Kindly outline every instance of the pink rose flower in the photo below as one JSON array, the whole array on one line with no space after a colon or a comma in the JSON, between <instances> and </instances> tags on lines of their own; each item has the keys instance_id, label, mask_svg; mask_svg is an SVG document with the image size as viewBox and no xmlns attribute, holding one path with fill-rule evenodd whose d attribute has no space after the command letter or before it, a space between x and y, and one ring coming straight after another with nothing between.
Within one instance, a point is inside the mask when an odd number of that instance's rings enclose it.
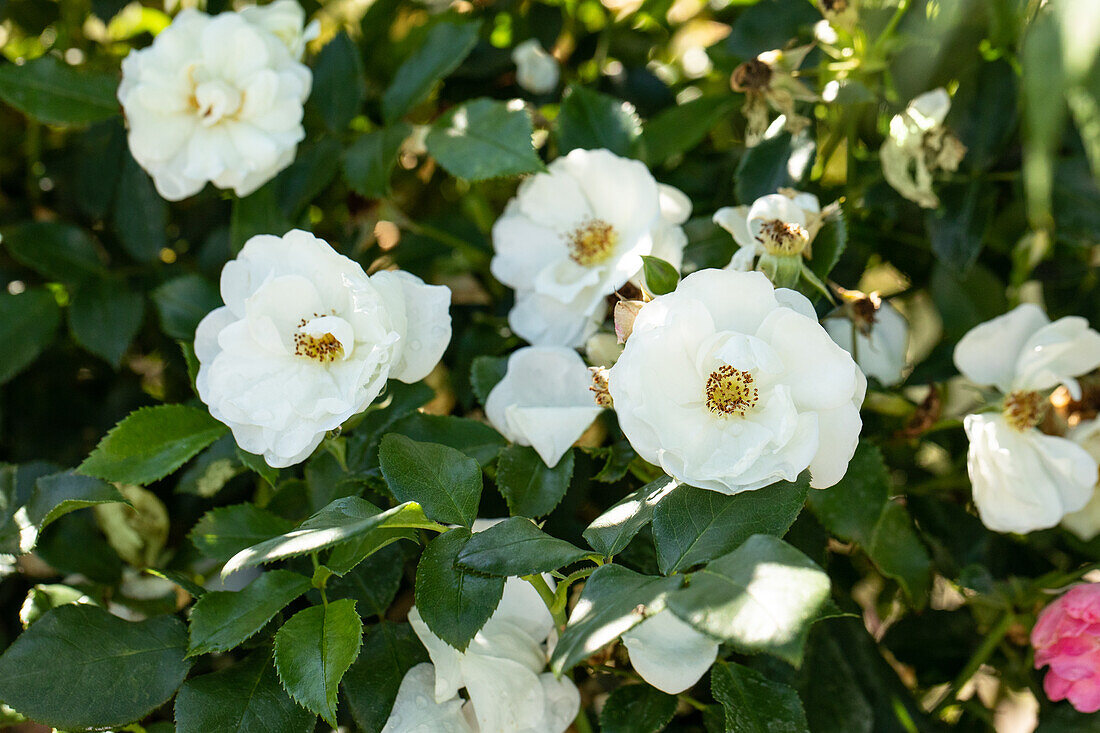
<instances>
[{"instance_id":1,"label":"pink rose flower","mask_svg":"<svg viewBox=\"0 0 1100 733\"><path fill-rule=\"evenodd\" d=\"M1047 606L1040 615L1031 635L1031 642L1035 649L1035 668L1049 665L1049 670L1044 680L1044 690L1051 701L1067 699L1076 710L1083 713L1100 712L1100 584L1079 584Z\"/></svg>"}]
</instances>

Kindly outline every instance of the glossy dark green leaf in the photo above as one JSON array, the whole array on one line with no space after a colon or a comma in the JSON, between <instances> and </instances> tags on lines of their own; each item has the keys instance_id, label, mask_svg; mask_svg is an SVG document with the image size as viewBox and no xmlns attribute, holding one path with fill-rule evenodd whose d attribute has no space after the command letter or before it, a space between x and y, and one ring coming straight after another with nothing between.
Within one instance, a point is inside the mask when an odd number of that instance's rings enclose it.
<instances>
[{"instance_id":1,"label":"glossy dark green leaf","mask_svg":"<svg viewBox=\"0 0 1100 733\"><path fill-rule=\"evenodd\" d=\"M308 103L318 110L328 129L337 133L343 131L359 111L365 96L363 69L358 48L345 32L341 31L328 42L318 55L313 65L313 85Z\"/></svg>"},{"instance_id":2,"label":"glossy dark green leaf","mask_svg":"<svg viewBox=\"0 0 1100 733\"><path fill-rule=\"evenodd\" d=\"M964 276L977 259L985 239L987 229L993 217L995 204L995 192L984 183L976 180L971 183L940 187L941 207L927 213L925 220L933 252L942 263L958 276Z\"/></svg>"},{"instance_id":3,"label":"glossy dark green leaf","mask_svg":"<svg viewBox=\"0 0 1100 733\"><path fill-rule=\"evenodd\" d=\"M225 669L193 678L184 683L175 702L176 733L207 733L222 732L245 733L256 730L269 730L290 733L308 733L313 730L316 716L296 704L282 687L274 667L269 649L261 649Z\"/></svg>"},{"instance_id":4,"label":"glossy dark green leaf","mask_svg":"<svg viewBox=\"0 0 1100 733\"><path fill-rule=\"evenodd\" d=\"M391 424L390 432L400 434L417 441L441 444L458 450L476 461L483 467L495 460L498 454L508 441L489 425L473 419L447 415L443 416L414 413Z\"/></svg>"},{"instance_id":5,"label":"glossy dark green leaf","mask_svg":"<svg viewBox=\"0 0 1100 733\"><path fill-rule=\"evenodd\" d=\"M528 519L521 517L512 517L474 534L457 556L456 563L460 568L477 573L496 576L523 576L556 570L586 557L586 551L544 532Z\"/></svg>"},{"instance_id":6,"label":"glossy dark green leaf","mask_svg":"<svg viewBox=\"0 0 1100 733\"><path fill-rule=\"evenodd\" d=\"M382 548L364 559L342 577L333 577L328 580L327 591L329 599L348 598L355 600L357 609L362 617L373 616L384 617L394 600L400 586L404 573L405 560L409 551L404 543L393 543Z\"/></svg>"},{"instance_id":7,"label":"glossy dark green leaf","mask_svg":"<svg viewBox=\"0 0 1100 733\"><path fill-rule=\"evenodd\" d=\"M363 630L362 623L352 600L343 599L301 610L280 628L275 637L275 665L286 691L303 707L319 715L336 728L337 698L340 681L359 653Z\"/></svg>"},{"instance_id":8,"label":"glossy dark green leaf","mask_svg":"<svg viewBox=\"0 0 1100 733\"><path fill-rule=\"evenodd\" d=\"M104 279L87 280L77 288L72 298L68 312L70 326L75 340L88 351L101 357L111 365L117 367L140 328L144 317L145 301L141 294L129 289L124 282Z\"/></svg>"},{"instance_id":9,"label":"glossy dark green leaf","mask_svg":"<svg viewBox=\"0 0 1100 733\"><path fill-rule=\"evenodd\" d=\"M32 363L54 338L60 319L60 310L52 293L42 288L30 288L17 295L0 291L0 341L6 345L0 352L0 385L8 381Z\"/></svg>"},{"instance_id":10,"label":"glossy dark green leaf","mask_svg":"<svg viewBox=\"0 0 1100 733\"><path fill-rule=\"evenodd\" d=\"M276 180L278 191L277 199L279 212L291 221L296 221L308 205L329 186L338 172L341 146L334 138L323 137L298 148L293 164L283 171Z\"/></svg>"},{"instance_id":11,"label":"glossy dark green leaf","mask_svg":"<svg viewBox=\"0 0 1100 733\"><path fill-rule=\"evenodd\" d=\"M784 684L770 680L760 672L737 664L719 661L712 667L711 682L713 696L724 707L726 731L730 733L809 733L809 728L802 705L795 690Z\"/></svg>"},{"instance_id":12,"label":"glossy dark green leaf","mask_svg":"<svg viewBox=\"0 0 1100 733\"><path fill-rule=\"evenodd\" d=\"M273 570L264 573L240 591L217 591L206 593L196 602L191 612L189 632L190 638L188 656L227 651L241 644L261 629L285 606L310 589L310 578L285 570Z\"/></svg>"},{"instance_id":13,"label":"glossy dark green leaf","mask_svg":"<svg viewBox=\"0 0 1100 733\"><path fill-rule=\"evenodd\" d=\"M155 262L168 243L166 232L168 220L168 206L157 191L150 177L130 155L125 156L113 213L113 223L120 242L127 253L140 262Z\"/></svg>"},{"instance_id":14,"label":"glossy dark green leaf","mask_svg":"<svg viewBox=\"0 0 1100 733\"><path fill-rule=\"evenodd\" d=\"M567 492L573 472L574 458L572 450L567 451L553 468L548 468L532 447L513 445L503 449L498 459L496 479L497 485L508 505L510 514L532 518L544 516L552 512Z\"/></svg>"},{"instance_id":15,"label":"glossy dark green leaf","mask_svg":"<svg viewBox=\"0 0 1100 733\"><path fill-rule=\"evenodd\" d=\"M598 552L606 557L614 556L623 551L640 530L652 521L655 508L659 501L678 486L678 482L669 477L665 476L631 493L607 510L589 525L582 534L583 538Z\"/></svg>"},{"instance_id":16,"label":"glossy dark green leaf","mask_svg":"<svg viewBox=\"0 0 1100 733\"><path fill-rule=\"evenodd\" d=\"M173 616L161 616L131 624L94 605L66 605L48 612L15 640L0 658L0 700L34 720L64 730L119 727L140 719L169 699L183 681L191 665L183 656L188 642L183 624ZM104 681L126 694L104 694Z\"/></svg>"},{"instance_id":17,"label":"glossy dark green leaf","mask_svg":"<svg viewBox=\"0 0 1100 733\"><path fill-rule=\"evenodd\" d=\"M48 278L63 282L77 282L85 278L102 273L104 267L91 238L82 228L59 222L31 222L6 228L2 232L2 244L15 260Z\"/></svg>"},{"instance_id":18,"label":"glossy dark green leaf","mask_svg":"<svg viewBox=\"0 0 1100 733\"><path fill-rule=\"evenodd\" d=\"M657 257L642 255L643 271L647 289L654 295L663 295L674 291L679 281L679 273L670 263Z\"/></svg>"},{"instance_id":19,"label":"glossy dark green leaf","mask_svg":"<svg viewBox=\"0 0 1100 733\"><path fill-rule=\"evenodd\" d=\"M436 521L470 526L476 516L482 489L481 470L477 462L454 449L440 444L418 442L402 435L392 433L383 437L379 451L381 470L395 498L399 501L416 501L423 507L426 514Z\"/></svg>"},{"instance_id":20,"label":"glossy dark green leaf","mask_svg":"<svg viewBox=\"0 0 1100 733\"><path fill-rule=\"evenodd\" d=\"M848 233L847 224L842 210L838 210L826 217L812 244L812 255L809 265L811 271L822 281L827 280L832 270L836 265L847 246Z\"/></svg>"},{"instance_id":21,"label":"glossy dark green leaf","mask_svg":"<svg viewBox=\"0 0 1100 733\"><path fill-rule=\"evenodd\" d=\"M192 274L179 277L168 281L154 289L151 294L158 313L162 330L170 337L189 341L193 340L197 325L209 312L223 304L217 287L207 279L199 275Z\"/></svg>"},{"instance_id":22,"label":"glossy dark green leaf","mask_svg":"<svg viewBox=\"0 0 1100 733\"><path fill-rule=\"evenodd\" d=\"M41 477L36 481L34 490L26 506L28 520L37 527L39 532L58 518L70 512L93 505L126 501L120 492L112 485L98 479L79 475L68 471Z\"/></svg>"},{"instance_id":23,"label":"glossy dark green leaf","mask_svg":"<svg viewBox=\"0 0 1100 733\"><path fill-rule=\"evenodd\" d=\"M829 600L830 579L819 567L797 549L770 535L754 535L733 552L713 560L703 569L690 574L687 586L669 596L668 605L676 615L702 632L727 642L742 653L768 652L797 666L801 661L805 637L809 627L824 611Z\"/></svg>"},{"instance_id":24,"label":"glossy dark green leaf","mask_svg":"<svg viewBox=\"0 0 1100 733\"><path fill-rule=\"evenodd\" d=\"M565 93L557 121L557 137L560 153L564 154L576 148L589 149L606 149L620 156L629 155L641 131L640 121L632 105L614 97L577 85L571 85Z\"/></svg>"},{"instance_id":25,"label":"glossy dark green leaf","mask_svg":"<svg viewBox=\"0 0 1100 733\"><path fill-rule=\"evenodd\" d=\"M524 107L487 99L477 99L450 110L434 123L426 139L427 150L452 176L470 181L479 181L536 172L544 168L532 144L533 126Z\"/></svg>"},{"instance_id":26,"label":"glossy dark green leaf","mask_svg":"<svg viewBox=\"0 0 1100 733\"><path fill-rule=\"evenodd\" d=\"M664 730L675 714L678 703L677 697L663 692L646 684L628 684L617 689L609 696L600 713L600 733L659 733Z\"/></svg>"},{"instance_id":27,"label":"glossy dark green leaf","mask_svg":"<svg viewBox=\"0 0 1100 733\"><path fill-rule=\"evenodd\" d=\"M641 575L619 565L608 564L597 568L587 581L577 604L551 655L550 664L555 673L562 674L650 616L666 608L666 597L682 584L682 577L661 577Z\"/></svg>"},{"instance_id":28,"label":"glossy dark green leaf","mask_svg":"<svg viewBox=\"0 0 1100 733\"><path fill-rule=\"evenodd\" d=\"M481 355L474 358L471 364L470 382L475 394L483 406L490 392L503 378L507 370L508 357Z\"/></svg>"},{"instance_id":29,"label":"glossy dark green leaf","mask_svg":"<svg viewBox=\"0 0 1100 733\"><path fill-rule=\"evenodd\" d=\"M457 68L476 45L481 22L465 22L461 23L441 22L432 28L424 42L400 67L382 99L383 114L387 122L393 122L426 98L436 83Z\"/></svg>"},{"instance_id":30,"label":"glossy dark green leaf","mask_svg":"<svg viewBox=\"0 0 1100 733\"><path fill-rule=\"evenodd\" d=\"M465 650L471 639L484 625L499 603L503 593L505 579L501 577L482 577L468 573L456 566L456 560L471 536L469 529L457 528L440 535L430 542L421 557L416 573L415 594L416 606L425 623L439 638L461 651Z\"/></svg>"},{"instance_id":31,"label":"glossy dark green leaf","mask_svg":"<svg viewBox=\"0 0 1100 733\"><path fill-rule=\"evenodd\" d=\"M136 410L112 428L78 469L83 474L111 481L141 485L153 482L171 473L228 430L225 425L216 420L205 410L183 405L161 405Z\"/></svg>"},{"instance_id":32,"label":"glossy dark green leaf","mask_svg":"<svg viewBox=\"0 0 1100 733\"><path fill-rule=\"evenodd\" d=\"M418 664L429 661L428 654L408 623L383 622L367 628L359 656L343 678L342 688L356 722L366 731L378 733L384 726L389 716L401 682L406 672Z\"/></svg>"},{"instance_id":33,"label":"glossy dark green leaf","mask_svg":"<svg viewBox=\"0 0 1100 733\"><path fill-rule=\"evenodd\" d=\"M345 150L342 159L344 177L350 187L358 193L368 198L383 198L388 194L390 186L390 177L396 163L401 146L411 133L411 126L399 122L387 127L358 136L352 145Z\"/></svg>"},{"instance_id":34,"label":"glossy dark green leaf","mask_svg":"<svg viewBox=\"0 0 1100 733\"><path fill-rule=\"evenodd\" d=\"M780 482L771 486L731 496L682 484L657 504L653 518L653 532L660 569L666 575L710 560L733 551L753 534L765 534L782 537L794 522L802 508L809 488L807 477L797 482Z\"/></svg>"},{"instance_id":35,"label":"glossy dark green leaf","mask_svg":"<svg viewBox=\"0 0 1100 733\"><path fill-rule=\"evenodd\" d=\"M81 125L119 115L120 107L115 95L118 84L116 75L70 67L53 55L47 54L22 64L6 64L0 68L0 99L38 121L58 125Z\"/></svg>"},{"instance_id":36,"label":"glossy dark green leaf","mask_svg":"<svg viewBox=\"0 0 1100 733\"><path fill-rule=\"evenodd\" d=\"M294 527L294 523L250 503L215 508L207 512L189 533L189 538L203 555L222 562L226 561L242 550L289 531Z\"/></svg>"},{"instance_id":37,"label":"glossy dark green leaf","mask_svg":"<svg viewBox=\"0 0 1100 733\"><path fill-rule=\"evenodd\" d=\"M651 165L658 165L675 156L689 151L701 142L718 121L729 115L735 103L728 95L700 97L681 105L676 105L661 112L646 122L642 134L643 148L646 160Z\"/></svg>"}]
</instances>

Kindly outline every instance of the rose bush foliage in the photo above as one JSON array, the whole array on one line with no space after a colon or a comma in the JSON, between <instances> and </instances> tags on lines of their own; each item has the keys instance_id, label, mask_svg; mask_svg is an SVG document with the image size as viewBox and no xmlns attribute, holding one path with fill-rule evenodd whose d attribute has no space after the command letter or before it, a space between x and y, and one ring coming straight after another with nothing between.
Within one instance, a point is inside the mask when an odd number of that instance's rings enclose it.
<instances>
[{"instance_id":1,"label":"rose bush foliage","mask_svg":"<svg viewBox=\"0 0 1100 733\"><path fill-rule=\"evenodd\" d=\"M70 730L500 732L1095 730L1100 699L1100 493L1100 281L1096 277L1100 236L1100 10L1090 0L740 0L728 3L575 0L485 3L396 0L249 4L10 0L0 3L0 641L0 722Z\"/></svg>"}]
</instances>

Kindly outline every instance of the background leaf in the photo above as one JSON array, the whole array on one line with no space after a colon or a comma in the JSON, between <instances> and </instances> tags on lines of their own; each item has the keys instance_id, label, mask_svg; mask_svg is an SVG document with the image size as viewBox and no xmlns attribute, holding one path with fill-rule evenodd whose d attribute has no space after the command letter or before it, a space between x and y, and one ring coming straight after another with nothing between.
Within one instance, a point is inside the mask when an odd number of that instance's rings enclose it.
<instances>
[{"instance_id":1,"label":"background leaf","mask_svg":"<svg viewBox=\"0 0 1100 733\"><path fill-rule=\"evenodd\" d=\"M455 108L441 117L433 124L426 141L428 151L453 176L471 181L478 181L540 171L544 167L532 144L533 129L527 112L520 106L484 99L478 99Z\"/></svg>"}]
</instances>

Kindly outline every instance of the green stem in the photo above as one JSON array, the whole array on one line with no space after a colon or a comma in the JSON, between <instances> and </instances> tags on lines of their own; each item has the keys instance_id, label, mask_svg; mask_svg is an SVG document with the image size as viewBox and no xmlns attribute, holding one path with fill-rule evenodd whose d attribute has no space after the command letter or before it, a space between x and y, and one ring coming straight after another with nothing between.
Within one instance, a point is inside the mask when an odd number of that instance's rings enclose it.
<instances>
[{"instance_id":1,"label":"green stem","mask_svg":"<svg viewBox=\"0 0 1100 733\"><path fill-rule=\"evenodd\" d=\"M883 44L892 37L904 14L908 11L910 4L910 0L902 0L899 4L893 16L875 41L870 54L873 58L879 58L879 53Z\"/></svg>"},{"instance_id":2,"label":"green stem","mask_svg":"<svg viewBox=\"0 0 1100 733\"><path fill-rule=\"evenodd\" d=\"M546 581L541 574L532 574L534 575L523 576L523 579L532 585L538 593L550 611L555 624L559 630L565 626L566 620L564 608L556 608L554 591L552 591Z\"/></svg>"},{"instance_id":3,"label":"green stem","mask_svg":"<svg viewBox=\"0 0 1100 733\"><path fill-rule=\"evenodd\" d=\"M932 712L934 714L953 703L962 688L988 659L997 648L1015 620L1014 614L1006 611L999 621L988 633L982 643L960 673L953 681L944 697L937 703Z\"/></svg>"},{"instance_id":4,"label":"green stem","mask_svg":"<svg viewBox=\"0 0 1100 733\"><path fill-rule=\"evenodd\" d=\"M579 711L574 721L574 728L580 733L595 733L589 721L583 706Z\"/></svg>"}]
</instances>

